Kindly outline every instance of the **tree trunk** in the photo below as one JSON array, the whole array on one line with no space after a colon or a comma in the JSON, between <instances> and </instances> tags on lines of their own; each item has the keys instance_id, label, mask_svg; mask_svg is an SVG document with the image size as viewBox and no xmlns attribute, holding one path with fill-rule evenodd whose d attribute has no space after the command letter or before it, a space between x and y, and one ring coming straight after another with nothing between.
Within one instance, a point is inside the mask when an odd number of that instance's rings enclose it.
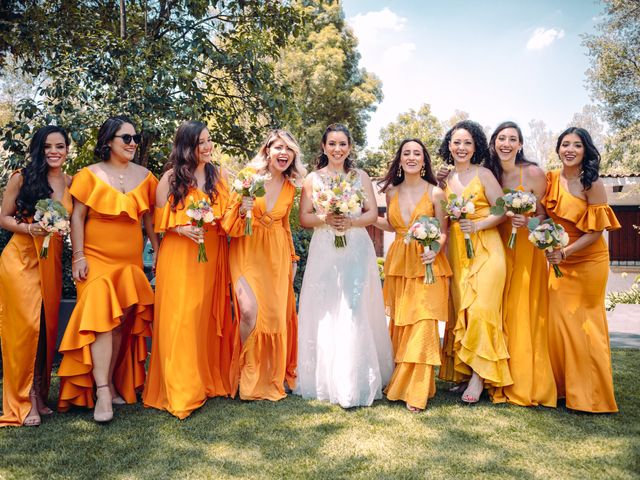
<instances>
[{"instance_id":1,"label":"tree trunk","mask_svg":"<svg viewBox=\"0 0 640 480\"><path fill-rule=\"evenodd\" d=\"M120 36L122 40L126 39L126 11L125 0L120 0Z\"/></svg>"}]
</instances>

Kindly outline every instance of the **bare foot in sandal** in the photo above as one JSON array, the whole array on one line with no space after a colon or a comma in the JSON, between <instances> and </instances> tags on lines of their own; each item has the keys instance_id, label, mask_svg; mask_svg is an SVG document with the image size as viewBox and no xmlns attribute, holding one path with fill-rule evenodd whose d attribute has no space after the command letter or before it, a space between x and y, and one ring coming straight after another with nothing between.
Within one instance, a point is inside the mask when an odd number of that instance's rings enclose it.
<instances>
[{"instance_id":1,"label":"bare foot in sandal","mask_svg":"<svg viewBox=\"0 0 640 480\"><path fill-rule=\"evenodd\" d=\"M406 403L406 407L410 412L415 413L421 413L423 410L417 407L412 406L408 403Z\"/></svg>"},{"instance_id":2,"label":"bare foot in sandal","mask_svg":"<svg viewBox=\"0 0 640 480\"><path fill-rule=\"evenodd\" d=\"M471 404L477 403L479 400L484 388L484 382L482 378L475 372L474 372L469 382L468 386L464 392L461 398L463 402Z\"/></svg>"},{"instance_id":3,"label":"bare foot in sandal","mask_svg":"<svg viewBox=\"0 0 640 480\"><path fill-rule=\"evenodd\" d=\"M31 409L29 413L23 422L23 426L40 426L41 422L41 418L38 412L37 397L35 393L32 388L29 394L31 405Z\"/></svg>"}]
</instances>

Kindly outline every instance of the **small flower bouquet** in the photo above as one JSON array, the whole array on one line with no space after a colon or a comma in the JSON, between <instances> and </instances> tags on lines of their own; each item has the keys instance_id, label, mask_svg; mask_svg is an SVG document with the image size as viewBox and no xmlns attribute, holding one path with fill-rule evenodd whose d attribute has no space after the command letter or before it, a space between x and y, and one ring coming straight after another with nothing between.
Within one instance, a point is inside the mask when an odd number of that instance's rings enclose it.
<instances>
[{"instance_id":1,"label":"small flower bouquet","mask_svg":"<svg viewBox=\"0 0 640 480\"><path fill-rule=\"evenodd\" d=\"M536 208L536 198L533 193L518 190L504 189L505 195L497 199L495 206L490 209L491 213L495 215L501 215L505 214L510 217L516 214L524 214L534 212ZM512 225L512 230L507 245L512 250L515 246L517 232L517 228Z\"/></svg>"},{"instance_id":2,"label":"small flower bouquet","mask_svg":"<svg viewBox=\"0 0 640 480\"><path fill-rule=\"evenodd\" d=\"M40 258L48 258L48 250L51 237L54 233L63 236L70 232L70 226L69 213L63 205L58 201L48 198L39 200L36 204L36 210L34 216L34 222L38 223L44 230L48 232L44 239L40 254Z\"/></svg>"},{"instance_id":3,"label":"small flower bouquet","mask_svg":"<svg viewBox=\"0 0 640 480\"><path fill-rule=\"evenodd\" d=\"M188 205L185 213L191 220L192 225L203 229L205 224L213 224L216 219L213 211L212 206L206 198L203 198L199 200L194 200L193 196L189 196L190 203ZM208 262L204 241L202 240L199 244L197 261L200 263Z\"/></svg>"},{"instance_id":4,"label":"small flower bouquet","mask_svg":"<svg viewBox=\"0 0 640 480\"><path fill-rule=\"evenodd\" d=\"M232 189L243 197L250 197L254 198L258 197L262 197L266 194L265 185L265 181L270 180L270 174L259 174L255 168L251 167L246 167L237 174L235 179L232 183ZM245 235L252 236L252 212L247 210L245 225Z\"/></svg>"},{"instance_id":5,"label":"small flower bouquet","mask_svg":"<svg viewBox=\"0 0 640 480\"><path fill-rule=\"evenodd\" d=\"M450 220L454 221L458 221L462 219L466 219L467 215L475 213L475 205L473 202L474 195L472 195L467 198L451 193L448 198L448 201L441 201L442 205L446 212L446 213ZM475 256L472 242L468 233L464 233L465 246L467 258L471 259Z\"/></svg>"},{"instance_id":6,"label":"small flower bouquet","mask_svg":"<svg viewBox=\"0 0 640 480\"><path fill-rule=\"evenodd\" d=\"M528 228L530 232L529 237L529 241L534 244L537 248L546 250L550 252L558 248L563 248L569 244L569 236L561 225L554 223L552 219L548 219L541 222L538 218L532 218L528 223ZM563 275L557 264L552 264L556 278L562 277Z\"/></svg>"},{"instance_id":7,"label":"small flower bouquet","mask_svg":"<svg viewBox=\"0 0 640 480\"><path fill-rule=\"evenodd\" d=\"M323 182L322 186L314 185L312 196L314 206L320 214L350 215L360 212L364 203L365 195L362 189L356 186L357 173L353 171L346 175L339 174L329 177L329 182ZM334 244L336 248L343 248L348 244L344 232L335 231L335 237Z\"/></svg>"},{"instance_id":8,"label":"small flower bouquet","mask_svg":"<svg viewBox=\"0 0 640 480\"><path fill-rule=\"evenodd\" d=\"M407 245L412 241L416 241L423 246L425 251L433 250L437 254L440 249L440 245L439 241L441 237L440 223L436 218L425 216L421 216L417 221L410 226L405 236L404 241ZM433 271L432 264L425 264L424 284L434 284L436 280Z\"/></svg>"}]
</instances>

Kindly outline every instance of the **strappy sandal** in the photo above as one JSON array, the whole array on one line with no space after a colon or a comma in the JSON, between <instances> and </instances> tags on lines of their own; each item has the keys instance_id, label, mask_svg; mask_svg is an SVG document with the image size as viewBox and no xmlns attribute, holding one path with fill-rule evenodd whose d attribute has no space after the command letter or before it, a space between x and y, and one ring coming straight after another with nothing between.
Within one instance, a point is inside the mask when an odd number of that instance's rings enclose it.
<instances>
[{"instance_id":1,"label":"strappy sandal","mask_svg":"<svg viewBox=\"0 0 640 480\"><path fill-rule=\"evenodd\" d=\"M37 427L41 425L41 420L40 416L38 412L37 403L37 396L32 388L29 394L29 398L31 402L32 407L29 413L23 422L23 426L33 427ZM36 403L36 407L34 409L34 403ZM35 415L33 413L35 409Z\"/></svg>"},{"instance_id":2,"label":"strappy sandal","mask_svg":"<svg viewBox=\"0 0 640 480\"><path fill-rule=\"evenodd\" d=\"M94 415L93 413L94 420L98 423L105 423L110 422L113 418L113 410L105 412L98 413L94 406ZM107 388L107 390L111 399L111 392L108 384L104 384L96 387L96 395L98 398L98 391L101 389ZM96 406L97 408L98 399L96 402ZM111 402L108 403L111 405Z\"/></svg>"},{"instance_id":3,"label":"strappy sandal","mask_svg":"<svg viewBox=\"0 0 640 480\"><path fill-rule=\"evenodd\" d=\"M408 411L415 414L423 412L423 409L418 408L413 406L408 403L406 403L406 407Z\"/></svg>"},{"instance_id":4,"label":"strappy sandal","mask_svg":"<svg viewBox=\"0 0 640 480\"><path fill-rule=\"evenodd\" d=\"M34 389L34 393L36 397L36 402L37 408L39 415L43 416L53 415L53 410L49 408L44 399L42 398L40 389L41 381L41 377L35 374L34 379L33 387Z\"/></svg>"}]
</instances>

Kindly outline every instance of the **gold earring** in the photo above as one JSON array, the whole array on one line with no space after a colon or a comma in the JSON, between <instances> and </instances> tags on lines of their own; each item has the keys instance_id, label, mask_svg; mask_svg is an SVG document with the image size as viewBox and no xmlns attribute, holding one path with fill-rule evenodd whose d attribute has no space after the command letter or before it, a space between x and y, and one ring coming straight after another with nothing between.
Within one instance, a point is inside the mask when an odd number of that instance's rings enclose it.
<instances>
[{"instance_id":1,"label":"gold earring","mask_svg":"<svg viewBox=\"0 0 640 480\"><path fill-rule=\"evenodd\" d=\"M397 177L400 178L402 176L403 170L401 166L400 165L397 171Z\"/></svg>"},{"instance_id":2,"label":"gold earring","mask_svg":"<svg viewBox=\"0 0 640 480\"><path fill-rule=\"evenodd\" d=\"M423 177L425 176L426 172L425 164L423 164L421 169L420 172L420 176Z\"/></svg>"}]
</instances>

